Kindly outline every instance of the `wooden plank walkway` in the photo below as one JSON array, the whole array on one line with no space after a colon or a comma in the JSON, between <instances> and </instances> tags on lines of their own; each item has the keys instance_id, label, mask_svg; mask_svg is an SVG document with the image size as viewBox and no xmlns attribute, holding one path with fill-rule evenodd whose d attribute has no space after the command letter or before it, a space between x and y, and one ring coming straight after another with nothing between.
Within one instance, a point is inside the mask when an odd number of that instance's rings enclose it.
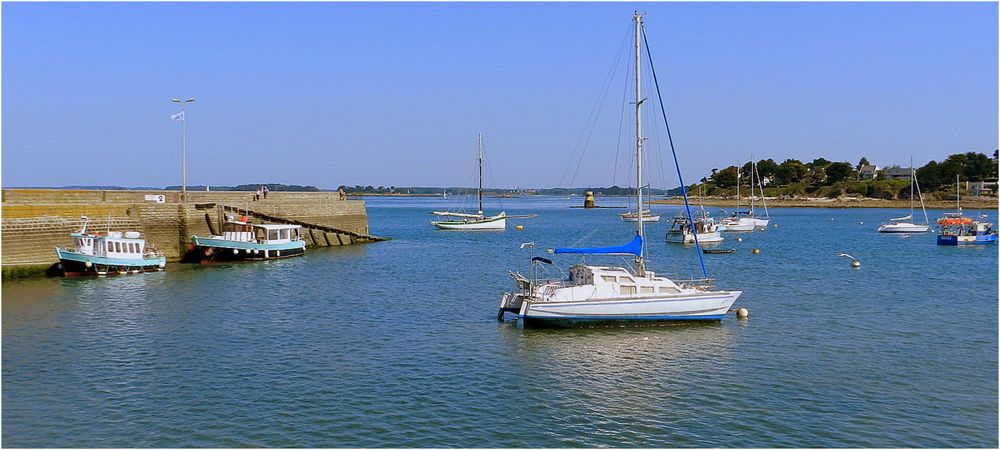
<instances>
[{"instance_id":1,"label":"wooden plank walkway","mask_svg":"<svg viewBox=\"0 0 1000 450\"><path fill-rule=\"evenodd\" d=\"M234 207L227 205L220 205L226 212L234 212L265 220L271 222L298 225L307 228L349 236L359 241L366 242L376 242L390 240L388 238L359 233L327 226L305 222L297 220L284 218L241 208Z\"/></svg>"}]
</instances>

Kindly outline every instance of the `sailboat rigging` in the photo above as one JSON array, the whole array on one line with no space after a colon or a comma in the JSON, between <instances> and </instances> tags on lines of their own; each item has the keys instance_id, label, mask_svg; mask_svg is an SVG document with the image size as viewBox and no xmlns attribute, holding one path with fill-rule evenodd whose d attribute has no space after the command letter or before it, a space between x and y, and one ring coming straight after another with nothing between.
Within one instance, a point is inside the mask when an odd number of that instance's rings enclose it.
<instances>
[{"instance_id":1,"label":"sailboat rigging","mask_svg":"<svg viewBox=\"0 0 1000 450\"><path fill-rule=\"evenodd\" d=\"M447 216L459 218L455 220L430 221L431 224L440 229L453 230L502 230L506 229L506 222L507 216L504 210L493 216L485 216L483 206L483 156L482 133L479 133L478 144L478 156L479 182L477 191L478 205L478 211L474 214L457 212L439 211L432 211L431 214L439 216Z\"/></svg>"},{"instance_id":2,"label":"sailboat rigging","mask_svg":"<svg viewBox=\"0 0 1000 450\"><path fill-rule=\"evenodd\" d=\"M930 226L922 196L920 192L915 170L913 166L912 155L910 161L910 210L909 215L902 217L889 219L889 223L884 223L880 225L877 231L884 233L922 233L930 231ZM917 224L913 222L914 212L914 186L916 185L918 195L925 220L923 224Z\"/></svg>"},{"instance_id":3,"label":"sailboat rigging","mask_svg":"<svg viewBox=\"0 0 1000 450\"><path fill-rule=\"evenodd\" d=\"M517 290L502 294L498 318L502 319L506 312L516 313L525 323L538 322L558 325L570 321L675 320L721 320L742 293L741 291L723 291L714 289L705 269L696 233L694 241L705 279L676 282L646 269L644 244L644 220L636 220L636 234L628 244L618 246L590 248L555 248L548 251L555 254L580 254L634 257L635 267L607 266L576 264L570 267L568 279L542 281L512 272ZM637 10L634 14L635 48L636 190L635 203L636 211L642 211L642 161L643 141L640 110L645 100L641 97L640 78L641 47L644 42L665 124L666 118L642 23L643 15ZM666 129L681 185L688 219L694 222L669 129L667 124ZM532 257L532 264L552 262Z\"/></svg>"}]
</instances>

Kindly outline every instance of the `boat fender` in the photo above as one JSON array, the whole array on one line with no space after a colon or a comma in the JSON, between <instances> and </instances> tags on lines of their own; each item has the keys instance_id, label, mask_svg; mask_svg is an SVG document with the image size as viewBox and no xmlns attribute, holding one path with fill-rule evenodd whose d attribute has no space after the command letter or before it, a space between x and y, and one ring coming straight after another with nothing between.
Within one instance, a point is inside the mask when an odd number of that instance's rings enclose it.
<instances>
[{"instance_id":1,"label":"boat fender","mask_svg":"<svg viewBox=\"0 0 1000 450\"><path fill-rule=\"evenodd\" d=\"M235 249L233 250L234 254L239 254L239 249Z\"/></svg>"},{"instance_id":2,"label":"boat fender","mask_svg":"<svg viewBox=\"0 0 1000 450\"><path fill-rule=\"evenodd\" d=\"M280 258L281 254L280 250L277 250L276 252L276 256L279 256Z\"/></svg>"},{"instance_id":3,"label":"boat fender","mask_svg":"<svg viewBox=\"0 0 1000 450\"><path fill-rule=\"evenodd\" d=\"M84 265L85 265L85 267L89 268L93 266L93 263L89 261L86 261Z\"/></svg>"},{"instance_id":4,"label":"boat fender","mask_svg":"<svg viewBox=\"0 0 1000 450\"><path fill-rule=\"evenodd\" d=\"M158 267L163 268L165 267L165 262L162 261L158 263Z\"/></svg>"}]
</instances>

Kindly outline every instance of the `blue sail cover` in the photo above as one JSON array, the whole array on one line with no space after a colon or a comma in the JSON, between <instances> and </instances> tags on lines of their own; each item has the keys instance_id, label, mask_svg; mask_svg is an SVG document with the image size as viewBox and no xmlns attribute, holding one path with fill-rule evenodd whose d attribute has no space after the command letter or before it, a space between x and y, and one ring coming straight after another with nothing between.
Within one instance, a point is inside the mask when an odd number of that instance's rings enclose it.
<instances>
[{"instance_id":1,"label":"blue sail cover","mask_svg":"<svg viewBox=\"0 0 1000 450\"><path fill-rule=\"evenodd\" d=\"M641 256L642 246L642 240L640 236L636 235L632 241L627 244L620 246L589 248L555 248L552 252L557 254L564 253L587 254L596 254L619 255L631 254L637 256Z\"/></svg>"}]
</instances>

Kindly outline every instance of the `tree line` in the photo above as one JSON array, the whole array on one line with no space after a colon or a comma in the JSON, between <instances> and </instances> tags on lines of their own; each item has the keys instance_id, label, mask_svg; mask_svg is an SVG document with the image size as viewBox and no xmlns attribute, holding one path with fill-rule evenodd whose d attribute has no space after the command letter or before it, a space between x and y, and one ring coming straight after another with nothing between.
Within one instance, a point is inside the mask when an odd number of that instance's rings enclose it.
<instances>
[{"instance_id":1,"label":"tree line","mask_svg":"<svg viewBox=\"0 0 1000 450\"><path fill-rule=\"evenodd\" d=\"M783 195L787 196L812 195L836 196L849 193L881 198L897 198L909 195L909 180L885 180L879 172L874 179L862 179L860 171L871 163L863 156L856 165L846 161L834 162L821 157L806 163L796 159L787 159L780 163L768 158L757 162L757 176L767 180L768 195ZM931 161L915 170L921 190L927 192L952 189L957 176L966 181L996 181L998 174L997 158L999 152L994 150L992 159L985 154L976 152L957 153L950 155L942 161ZM713 169L710 175L701 179L701 189L708 195L729 195L729 191L734 189L738 180L742 186L748 186L751 181L752 168L749 162L740 167L732 166L721 169ZM694 185L689 188L690 192L697 192L700 186ZM752 181L756 186L756 177Z\"/></svg>"}]
</instances>

